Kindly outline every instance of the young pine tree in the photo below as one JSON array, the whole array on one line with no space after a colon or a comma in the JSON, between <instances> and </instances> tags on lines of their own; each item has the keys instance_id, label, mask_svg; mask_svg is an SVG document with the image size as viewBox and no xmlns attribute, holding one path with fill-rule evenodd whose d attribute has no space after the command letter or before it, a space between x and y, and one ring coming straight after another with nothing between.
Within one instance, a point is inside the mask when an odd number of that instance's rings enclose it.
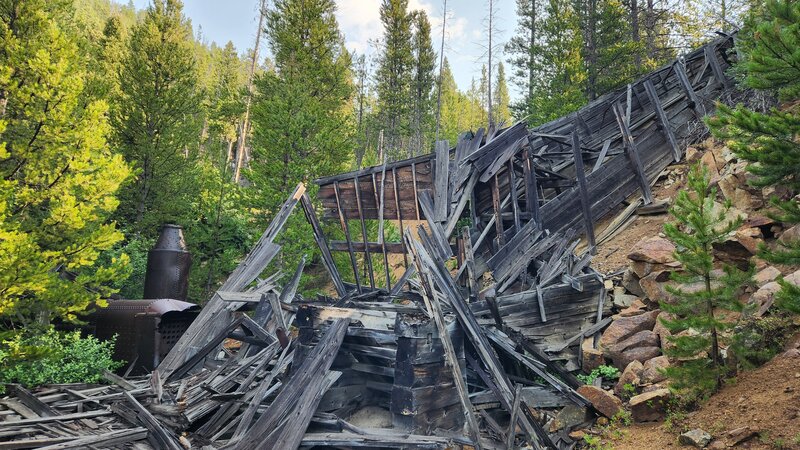
<instances>
[{"instance_id":1,"label":"young pine tree","mask_svg":"<svg viewBox=\"0 0 800 450\"><path fill-rule=\"evenodd\" d=\"M113 119L117 141L125 157L137 169L137 177L125 190L120 211L123 218L133 225L133 231L152 233L164 222L177 220L191 200L194 183L192 149L196 146L200 132L199 118L201 101L198 94L196 66L190 25L183 15L181 0L155 0L146 11L143 20L132 30L128 51L120 70L120 94Z\"/></svg>"},{"instance_id":2,"label":"young pine tree","mask_svg":"<svg viewBox=\"0 0 800 450\"><path fill-rule=\"evenodd\" d=\"M112 293L106 284L124 277L125 255L106 264L98 262L101 255L123 238L109 218L119 204L115 193L131 172L120 156L113 153L106 140L109 129L106 119L107 104L103 101L87 100L84 92L87 75L81 68L78 48L56 23L53 16L71 13L65 2L33 0L22 2L0 1L0 157L0 336L9 331L33 334L47 327L53 318L73 319L93 303ZM0 354L6 345L0 340Z\"/></svg>"},{"instance_id":3,"label":"young pine tree","mask_svg":"<svg viewBox=\"0 0 800 450\"><path fill-rule=\"evenodd\" d=\"M413 156L428 152L432 141L431 132L434 126L434 91L436 55L433 49L431 38L431 27L425 11L415 11L412 15L414 30L412 46L414 59L414 77L412 85L412 116L411 120L412 142L409 148L409 156Z\"/></svg>"},{"instance_id":4,"label":"young pine tree","mask_svg":"<svg viewBox=\"0 0 800 450\"><path fill-rule=\"evenodd\" d=\"M686 190L680 191L670 211L676 222L665 224L665 234L677 245L675 256L683 271L673 273L672 279L680 283L679 287L668 286L667 290L676 299L661 302L661 308L672 315L675 319L662 321L673 334L669 339L673 346L665 351L668 356L679 359L681 363L667 369L665 374L672 379L672 387L678 390L702 395L718 389L726 371L720 352L720 333L732 328L731 320L725 320L726 312L739 312L744 308L737 296L739 289L749 278L749 274L731 266L723 266L722 274L714 270L713 244L723 242L729 234L741 225L741 218L729 218L730 204L722 205L715 202L717 190L711 187L707 169L702 165L697 165L689 172ZM689 330L683 335L676 335L683 330Z\"/></svg>"},{"instance_id":5,"label":"young pine tree","mask_svg":"<svg viewBox=\"0 0 800 450\"><path fill-rule=\"evenodd\" d=\"M745 84L751 88L769 90L777 93L780 99L786 102L782 109L775 108L765 113L750 110L741 105L731 108L721 105L717 115L709 120L709 126L716 137L723 139L739 158L749 162L748 170L756 176L753 184L757 186L775 185L790 189L795 195L800 189L800 105L797 101L800 95L800 3L789 0L774 0L767 3L763 11L756 12L743 32L739 43L743 59L739 66L745 77ZM781 242L775 249L763 248L760 256L773 263L800 265L800 241ZM780 212L775 218L787 223L800 223L800 205L796 196L788 200L772 198L771 202ZM783 287L777 298L777 304L793 312L800 313L800 288L780 280Z\"/></svg>"}]
</instances>

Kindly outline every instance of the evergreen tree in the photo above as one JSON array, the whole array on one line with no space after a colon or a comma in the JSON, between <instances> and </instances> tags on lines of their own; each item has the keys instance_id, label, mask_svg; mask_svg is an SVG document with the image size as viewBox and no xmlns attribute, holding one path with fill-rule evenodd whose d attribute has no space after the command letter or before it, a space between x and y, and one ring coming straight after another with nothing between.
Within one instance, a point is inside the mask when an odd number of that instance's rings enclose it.
<instances>
[{"instance_id":1,"label":"evergreen tree","mask_svg":"<svg viewBox=\"0 0 800 450\"><path fill-rule=\"evenodd\" d=\"M198 95L197 76L190 26L182 13L182 3L178 0L155 0L146 12L143 20L132 31L128 52L120 71L120 97L115 108L114 124L118 143L126 158L137 170L137 178L124 191L121 215L134 231L154 232L158 225L167 221L183 221L194 185L193 156L200 132L200 99Z\"/></svg>"},{"instance_id":2,"label":"evergreen tree","mask_svg":"<svg viewBox=\"0 0 800 450\"><path fill-rule=\"evenodd\" d=\"M572 112L585 104L586 71L582 57L583 41L580 25L580 17L572 4L565 0L548 0L546 7L546 18L542 24L542 71L541 75L543 86L539 94L534 97L529 108L532 113L529 117L529 123L533 125L541 124Z\"/></svg>"},{"instance_id":3,"label":"evergreen tree","mask_svg":"<svg viewBox=\"0 0 800 450\"><path fill-rule=\"evenodd\" d=\"M433 50L431 38L431 26L424 11L415 11L412 16L414 27L413 43L412 48L414 60L412 92L413 98L411 123L413 140L409 148L409 157L426 152L429 148L430 135L433 127L434 111L434 92L436 55Z\"/></svg>"},{"instance_id":4,"label":"evergreen tree","mask_svg":"<svg viewBox=\"0 0 800 450\"><path fill-rule=\"evenodd\" d=\"M541 65L541 50L539 40L541 32L541 23L543 19L542 6L542 0L517 0L516 9L518 19L517 32L505 46L505 52L511 56L512 73L511 80L523 94L520 100L511 105L515 118L523 118L533 114L534 98L540 87L539 80L542 72Z\"/></svg>"},{"instance_id":5,"label":"evergreen tree","mask_svg":"<svg viewBox=\"0 0 800 450\"><path fill-rule=\"evenodd\" d=\"M500 126L501 123L505 123L505 126L510 125L511 115L509 105L510 101L504 66L502 62L498 63L497 76L497 80L493 96L493 100L494 104L492 110L494 118L494 123Z\"/></svg>"},{"instance_id":6,"label":"evergreen tree","mask_svg":"<svg viewBox=\"0 0 800 450\"><path fill-rule=\"evenodd\" d=\"M454 79L448 60L444 57L442 75L442 91L441 126L440 139L445 139L453 145L461 133L468 130L476 130L480 127L486 127L486 111L481 105L477 89L473 79L473 86L467 94L460 92Z\"/></svg>"},{"instance_id":7,"label":"evergreen tree","mask_svg":"<svg viewBox=\"0 0 800 450\"><path fill-rule=\"evenodd\" d=\"M100 255L123 238L109 218L118 205L116 191L131 172L121 157L112 153L105 139L109 129L105 116L107 105L104 101L86 100L85 90L87 75L82 69L78 47L57 25L55 18L72 13L66 3L41 0L18 1L4 0L0 2L0 160L0 332L11 330L32 334L42 331L55 318L73 320L94 302L102 306L104 298L113 292L106 286L110 281L124 277L125 256L104 264L99 262Z\"/></svg>"},{"instance_id":8,"label":"evergreen tree","mask_svg":"<svg viewBox=\"0 0 800 450\"><path fill-rule=\"evenodd\" d=\"M735 323L724 316L729 312L742 312L743 306L738 297L741 287L747 283L750 275L726 264L721 275L714 270L713 245L723 242L743 223L741 217L730 218L730 204L721 205L715 202L717 191L711 187L708 172L704 165L698 163L691 170L687 178L687 189L679 192L670 213L676 221L664 225L665 233L678 249L674 254L683 271L672 273L672 279L680 283L679 287L668 286L667 290L676 299L660 301L661 308L675 317L671 320L662 320L663 324L674 334L667 339L674 345L664 351L668 356L680 359L681 364L666 369L666 373L672 380L671 387L696 394L710 393L720 388L725 368L720 352L720 332L732 329ZM687 330L687 334L681 335L676 333Z\"/></svg>"},{"instance_id":9,"label":"evergreen tree","mask_svg":"<svg viewBox=\"0 0 800 450\"><path fill-rule=\"evenodd\" d=\"M345 50L335 15L336 6L334 0L277 0L267 16L266 39L274 57L275 70L262 74L256 81L257 94L253 104L253 146L255 157L248 175L254 186L253 207L263 215L263 223L267 223L297 183L304 182L312 189L311 179L344 171L352 160L353 130L349 108L353 92L350 54ZM304 252L316 247L302 215L294 214L282 234L284 246L280 263L291 273Z\"/></svg>"},{"instance_id":10,"label":"evergreen tree","mask_svg":"<svg viewBox=\"0 0 800 450\"><path fill-rule=\"evenodd\" d=\"M763 113L750 110L741 105L733 109L720 104L717 116L709 119L708 123L715 136L724 140L739 158L749 162L748 170L756 176L752 183L757 186L781 185L797 193L800 188L800 108L796 101L800 96L800 29L800 4L794 1L774 0L767 3L764 12L755 12L751 24L743 31L739 45L743 59L738 68L744 72L746 85L756 89L765 89L776 92L787 104L786 108L772 110ZM760 256L773 262L784 264L800 264L800 241L782 243L775 249L763 248ZM789 223L800 223L800 204L794 196L791 200L770 199L780 212L776 218ZM800 313L800 288L781 281L783 289L778 296L778 304L792 311Z\"/></svg>"},{"instance_id":11,"label":"evergreen tree","mask_svg":"<svg viewBox=\"0 0 800 450\"><path fill-rule=\"evenodd\" d=\"M410 111L411 87L413 83L414 58L412 44L412 16L407 12L408 0L383 0L380 9L380 16L384 29L383 45L376 74L378 102L378 112L384 131L384 141L389 155L396 159L400 156L404 139L408 137Z\"/></svg>"}]
</instances>

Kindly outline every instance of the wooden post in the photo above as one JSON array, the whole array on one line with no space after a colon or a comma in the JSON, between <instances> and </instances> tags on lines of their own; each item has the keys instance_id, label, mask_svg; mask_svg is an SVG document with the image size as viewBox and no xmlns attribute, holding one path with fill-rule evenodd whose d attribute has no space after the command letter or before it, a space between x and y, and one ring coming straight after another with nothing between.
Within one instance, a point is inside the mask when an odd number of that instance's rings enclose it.
<instances>
[{"instance_id":1,"label":"wooden post","mask_svg":"<svg viewBox=\"0 0 800 450\"><path fill-rule=\"evenodd\" d=\"M573 130L572 137L572 146L575 163L576 177L578 184L580 199L583 212L584 221L590 252L594 253L596 245L594 231L594 225L591 213L591 208L586 183L585 171L577 132Z\"/></svg>"},{"instance_id":2,"label":"wooden post","mask_svg":"<svg viewBox=\"0 0 800 450\"><path fill-rule=\"evenodd\" d=\"M363 292L360 281L360 277L356 260L353 248L352 241L347 220L342 209L340 198L340 191L338 181L334 181L334 189L336 205L340 221L340 224L345 234L346 241L356 284L357 290L359 294Z\"/></svg>"},{"instance_id":3,"label":"wooden post","mask_svg":"<svg viewBox=\"0 0 800 450\"><path fill-rule=\"evenodd\" d=\"M436 144L435 154L434 195L434 208L435 216L433 219L439 222L444 222L447 218L449 203L448 189L449 185L448 181L449 163L449 148L447 141L438 141Z\"/></svg>"},{"instance_id":4,"label":"wooden post","mask_svg":"<svg viewBox=\"0 0 800 450\"><path fill-rule=\"evenodd\" d=\"M499 247L505 244L505 239L502 216L501 200L500 196L498 176L496 175L491 179L492 199L495 218L496 235L496 241Z\"/></svg>"},{"instance_id":5,"label":"wooden post","mask_svg":"<svg viewBox=\"0 0 800 450\"><path fill-rule=\"evenodd\" d=\"M507 168L509 176L510 196L514 221L515 229L517 231L519 231L521 227L521 223L517 198L516 177L514 171L513 158L513 154L507 163Z\"/></svg>"},{"instance_id":6,"label":"wooden post","mask_svg":"<svg viewBox=\"0 0 800 450\"><path fill-rule=\"evenodd\" d=\"M601 166L610 148L611 144L611 140L607 138L604 142L603 146L599 155L592 170L592 173L596 172Z\"/></svg>"},{"instance_id":7,"label":"wooden post","mask_svg":"<svg viewBox=\"0 0 800 450\"><path fill-rule=\"evenodd\" d=\"M338 295L341 299L347 296L347 291L336 266L317 218L310 199L307 193L302 193L301 202L307 220L311 225L315 240L321 252L322 256L323 264L331 277Z\"/></svg>"},{"instance_id":8,"label":"wooden post","mask_svg":"<svg viewBox=\"0 0 800 450\"><path fill-rule=\"evenodd\" d=\"M717 57L715 48L713 44L709 44L704 47L704 55L707 63L711 66L713 74L718 81L722 84L725 89L729 89L731 86L730 80L726 77L720 65Z\"/></svg>"},{"instance_id":9,"label":"wooden post","mask_svg":"<svg viewBox=\"0 0 800 450\"><path fill-rule=\"evenodd\" d=\"M368 245L369 241L363 212L363 208L360 191L360 184L357 176L353 178L356 199L364 247L364 254L367 264L368 276L371 288L375 289L374 271L371 256Z\"/></svg>"},{"instance_id":10,"label":"wooden post","mask_svg":"<svg viewBox=\"0 0 800 450\"><path fill-rule=\"evenodd\" d=\"M393 187L394 191L396 212L400 230L401 235L404 231L403 220L400 206L399 193L398 180L397 175L396 168L392 167L393 183ZM405 267L408 267L409 263L408 262L407 249L405 243L406 242L402 242L404 251L403 255Z\"/></svg>"},{"instance_id":11,"label":"wooden post","mask_svg":"<svg viewBox=\"0 0 800 450\"><path fill-rule=\"evenodd\" d=\"M661 128L671 147L672 147L674 160L676 162L681 160L681 152L676 139L672 130L668 119L664 111L654 86L650 80L646 79L644 82L645 89L651 103L652 103Z\"/></svg>"},{"instance_id":12,"label":"wooden post","mask_svg":"<svg viewBox=\"0 0 800 450\"><path fill-rule=\"evenodd\" d=\"M618 103L613 103L612 107L623 138L623 145L625 149L635 173L638 179L644 200L644 204L648 204L652 203L652 198L650 186L640 160L636 148L632 135L622 116Z\"/></svg>"},{"instance_id":13,"label":"wooden post","mask_svg":"<svg viewBox=\"0 0 800 450\"><path fill-rule=\"evenodd\" d=\"M691 108L693 109L695 116L698 120L702 120L702 118L705 114L702 104L696 94L689 80L683 63L681 60L677 60L673 65L677 77Z\"/></svg>"},{"instance_id":14,"label":"wooden post","mask_svg":"<svg viewBox=\"0 0 800 450\"><path fill-rule=\"evenodd\" d=\"M388 259L385 240L384 217L385 178L386 170L386 166L384 162L381 174L380 194L378 194L377 184L375 175L373 172L372 177L373 188L375 195L375 202L378 207L378 220L379 224L378 237L380 240L385 272L387 290L391 288L391 283L389 271Z\"/></svg>"},{"instance_id":15,"label":"wooden post","mask_svg":"<svg viewBox=\"0 0 800 450\"><path fill-rule=\"evenodd\" d=\"M530 150L527 149L523 151L523 166L526 191L525 189L526 199L526 209L531 215L532 220L541 225L539 206L537 178L536 180L535 169L531 159Z\"/></svg>"}]
</instances>

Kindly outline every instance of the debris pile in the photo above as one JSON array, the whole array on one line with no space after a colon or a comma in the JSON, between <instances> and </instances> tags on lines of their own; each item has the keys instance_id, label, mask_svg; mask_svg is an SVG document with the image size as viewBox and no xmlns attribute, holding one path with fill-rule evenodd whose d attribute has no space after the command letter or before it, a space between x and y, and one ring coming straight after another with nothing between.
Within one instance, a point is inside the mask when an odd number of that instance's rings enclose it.
<instances>
[{"instance_id":1,"label":"debris pile","mask_svg":"<svg viewBox=\"0 0 800 450\"><path fill-rule=\"evenodd\" d=\"M651 185L669 164L683 157L682 148L703 134L701 118L732 85L723 72L730 65L732 37L722 37L616 92L609 93L571 115L533 129L519 123L504 129L464 133L454 148L440 142L433 154L318 180L322 216L340 223L345 241L328 241L304 185L298 185L247 257L229 277L155 371L148 376L125 379L109 374L110 386L53 386L32 394L20 387L0 402L2 448L150 447L155 448L286 448L309 447L436 448L467 446L478 448L571 448L580 437L571 431L590 425L598 413L612 418L623 405L612 393L581 383L572 373L601 365L605 358L643 366L627 376L642 379L652 375L661 344L655 327L658 312L646 312L641 282L670 261L644 260L636 282L640 299L613 299L627 304L621 318L613 321L605 277L589 266L597 244L612 237L637 207L661 208L652 202ZM308 220L337 297L304 298L296 292L304 262L281 288L274 277L258 278L281 249L275 239L298 204ZM354 283L346 282L331 256L335 250L348 253ZM403 254L403 274L394 283L388 265L389 254ZM379 408L391 417L391 421L364 421L361 411ZM403 236L400 242L386 242L386 221L398 224ZM378 241L369 241L366 220L378 221ZM595 235L596 223L616 213L618 217ZM376 274L373 259L382 259L386 272Z\"/></svg>"}]
</instances>

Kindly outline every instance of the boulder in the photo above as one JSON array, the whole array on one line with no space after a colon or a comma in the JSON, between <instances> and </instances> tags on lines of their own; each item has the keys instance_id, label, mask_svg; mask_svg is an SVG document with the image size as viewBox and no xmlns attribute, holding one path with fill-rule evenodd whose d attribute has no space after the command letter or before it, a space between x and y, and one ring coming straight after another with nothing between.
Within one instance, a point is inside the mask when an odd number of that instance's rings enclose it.
<instances>
[{"instance_id":1,"label":"boulder","mask_svg":"<svg viewBox=\"0 0 800 450\"><path fill-rule=\"evenodd\" d=\"M613 305L619 309L624 309L630 307L634 301L640 301L639 297L632 295L623 293L618 295L615 291L613 298Z\"/></svg>"},{"instance_id":2,"label":"boulder","mask_svg":"<svg viewBox=\"0 0 800 450\"><path fill-rule=\"evenodd\" d=\"M625 389L625 385L631 385L635 387L639 385L643 368L643 364L638 361L633 361L626 366L614 388L615 395L621 396L626 393Z\"/></svg>"},{"instance_id":3,"label":"boulder","mask_svg":"<svg viewBox=\"0 0 800 450\"><path fill-rule=\"evenodd\" d=\"M726 433L726 439L731 446L735 446L748 440L755 436L757 433L748 426L741 427L731 430Z\"/></svg>"},{"instance_id":4,"label":"boulder","mask_svg":"<svg viewBox=\"0 0 800 450\"><path fill-rule=\"evenodd\" d=\"M605 364L605 358L601 349L594 348L594 340L592 336L583 340L581 347L582 365L582 370L588 374L593 370Z\"/></svg>"},{"instance_id":5,"label":"boulder","mask_svg":"<svg viewBox=\"0 0 800 450\"><path fill-rule=\"evenodd\" d=\"M613 321L603 333L600 342L600 349L609 349L616 344L641 331L648 330L652 330L655 324L656 318L660 311L654 310L636 316L620 318Z\"/></svg>"},{"instance_id":6,"label":"boulder","mask_svg":"<svg viewBox=\"0 0 800 450\"><path fill-rule=\"evenodd\" d=\"M662 349L667 347L668 343L668 337L672 335L672 334L666 327L663 323L662 319L672 320L673 316L666 312L662 312L658 315L653 331L659 336L660 344Z\"/></svg>"},{"instance_id":7,"label":"boulder","mask_svg":"<svg viewBox=\"0 0 800 450\"><path fill-rule=\"evenodd\" d=\"M709 174L712 179L719 177L720 174L719 171L724 165L724 159L719 158L719 162L716 158L713 151L706 151L700 158L701 163L707 167Z\"/></svg>"},{"instance_id":8,"label":"boulder","mask_svg":"<svg viewBox=\"0 0 800 450\"><path fill-rule=\"evenodd\" d=\"M614 395L607 392L600 388L589 385L585 385L578 388L577 393L586 398L599 413L609 418L613 418L618 413L622 410L622 401Z\"/></svg>"},{"instance_id":9,"label":"boulder","mask_svg":"<svg viewBox=\"0 0 800 450\"><path fill-rule=\"evenodd\" d=\"M665 380L666 376L661 372L670 366L670 362L666 356L659 356L648 360L644 363L641 378L642 383L651 384L658 383Z\"/></svg>"},{"instance_id":10,"label":"boulder","mask_svg":"<svg viewBox=\"0 0 800 450\"><path fill-rule=\"evenodd\" d=\"M630 399L629 404L631 411L632 419L636 422L645 422L662 420L666 414L666 409L671 395L669 389L659 389L649 392L640 394Z\"/></svg>"},{"instance_id":11,"label":"boulder","mask_svg":"<svg viewBox=\"0 0 800 450\"><path fill-rule=\"evenodd\" d=\"M669 303L672 299L671 295L666 290L665 286L670 283L670 271L661 271L659 272L654 272L640 279L639 284L645 295L648 298L653 302L657 303L663 301Z\"/></svg>"},{"instance_id":12,"label":"boulder","mask_svg":"<svg viewBox=\"0 0 800 450\"><path fill-rule=\"evenodd\" d=\"M641 300L637 298L630 306L620 311L619 314L620 317L628 317L638 315L646 312L647 307Z\"/></svg>"},{"instance_id":13,"label":"boulder","mask_svg":"<svg viewBox=\"0 0 800 450\"><path fill-rule=\"evenodd\" d=\"M784 231L781 235L778 240L781 242L786 244L795 241L800 240L800 223Z\"/></svg>"},{"instance_id":14,"label":"boulder","mask_svg":"<svg viewBox=\"0 0 800 450\"><path fill-rule=\"evenodd\" d=\"M760 287L750 298L750 303L754 305L756 309L755 316L763 316L773 304L775 295L781 288L777 281L772 281ZM800 286L800 269L784 277L784 281L788 282L795 285Z\"/></svg>"},{"instance_id":15,"label":"boulder","mask_svg":"<svg viewBox=\"0 0 800 450\"><path fill-rule=\"evenodd\" d=\"M587 420L588 413L587 409L576 405L568 405L562 408L551 423L549 429L552 434L562 429L566 429L569 430L576 426L581 424Z\"/></svg>"},{"instance_id":16,"label":"boulder","mask_svg":"<svg viewBox=\"0 0 800 450\"><path fill-rule=\"evenodd\" d=\"M712 436L708 433L701 429L694 429L681 434L679 438L679 442L684 445L691 445L698 448L704 448L712 441Z\"/></svg>"},{"instance_id":17,"label":"boulder","mask_svg":"<svg viewBox=\"0 0 800 450\"><path fill-rule=\"evenodd\" d=\"M776 268L772 266L768 266L755 274L753 279L759 287L763 286L770 282L775 281L782 273Z\"/></svg>"},{"instance_id":18,"label":"boulder","mask_svg":"<svg viewBox=\"0 0 800 450\"><path fill-rule=\"evenodd\" d=\"M661 355L661 348L657 346L647 346L643 347L639 347L631 348L615 355L613 360L616 367L626 367L630 362L635 361L643 362L658 356Z\"/></svg>"},{"instance_id":19,"label":"boulder","mask_svg":"<svg viewBox=\"0 0 800 450\"><path fill-rule=\"evenodd\" d=\"M736 241L740 243L749 253L753 255L757 254L759 246L763 242L763 234L760 228L754 227L743 227L736 231L734 235Z\"/></svg>"},{"instance_id":20,"label":"boulder","mask_svg":"<svg viewBox=\"0 0 800 450\"><path fill-rule=\"evenodd\" d=\"M658 335L651 330L647 329L640 331L623 340L619 341L608 349L610 354L623 352L628 349L641 347L654 346L658 346L659 342Z\"/></svg>"},{"instance_id":21,"label":"boulder","mask_svg":"<svg viewBox=\"0 0 800 450\"><path fill-rule=\"evenodd\" d=\"M697 161L702 157L703 153L703 152L694 147L687 147L685 156L685 160L688 162L693 162Z\"/></svg>"},{"instance_id":22,"label":"boulder","mask_svg":"<svg viewBox=\"0 0 800 450\"><path fill-rule=\"evenodd\" d=\"M634 261L663 264L675 262L673 254L676 249L675 245L669 240L659 237L652 237L640 241L633 247L627 257Z\"/></svg>"},{"instance_id":23,"label":"boulder","mask_svg":"<svg viewBox=\"0 0 800 450\"><path fill-rule=\"evenodd\" d=\"M645 294L641 287L639 283L640 279L630 268L624 272L622 282L623 287L629 292L634 295L640 297L644 297Z\"/></svg>"}]
</instances>

